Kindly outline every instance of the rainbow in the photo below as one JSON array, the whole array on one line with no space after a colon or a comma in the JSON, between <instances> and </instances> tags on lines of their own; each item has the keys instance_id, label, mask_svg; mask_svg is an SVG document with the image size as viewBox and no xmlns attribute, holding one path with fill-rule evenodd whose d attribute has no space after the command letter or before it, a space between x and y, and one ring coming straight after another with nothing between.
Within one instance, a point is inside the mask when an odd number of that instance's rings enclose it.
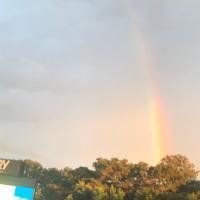
<instances>
[{"instance_id":1,"label":"rainbow","mask_svg":"<svg viewBox=\"0 0 200 200\"><path fill-rule=\"evenodd\" d=\"M160 160L162 158L168 154L171 154L172 151L171 144L170 127L168 118L166 112L165 105L160 92L155 69L156 63L153 55L153 51L151 47L150 43L148 39L137 22L140 20L136 20L134 27L134 32L136 36L136 39L138 43L139 57L139 66L142 66L147 81L148 89L148 109L149 129L151 134L153 150L154 158L154 163L157 164Z\"/></svg>"}]
</instances>

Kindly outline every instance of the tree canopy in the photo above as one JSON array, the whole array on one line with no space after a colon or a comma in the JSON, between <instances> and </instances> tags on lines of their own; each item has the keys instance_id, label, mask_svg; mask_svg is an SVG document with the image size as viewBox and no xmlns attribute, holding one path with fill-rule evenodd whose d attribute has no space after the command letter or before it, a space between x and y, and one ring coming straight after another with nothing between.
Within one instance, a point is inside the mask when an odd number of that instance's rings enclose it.
<instances>
[{"instance_id":1,"label":"tree canopy","mask_svg":"<svg viewBox=\"0 0 200 200\"><path fill-rule=\"evenodd\" d=\"M108 159L102 158L98 158L93 164L93 170L86 167L81 167L74 169L66 167L63 169L49 168L45 168L38 162L30 160L24 160L25 170L24 176L36 178L38 184L36 189L35 200L114 200L191 200L195 200L200 199L200 182L197 180L198 172L195 167L185 156L179 155L165 156L156 166L151 166L147 163L141 162L135 164L129 163L126 159L121 160L117 158Z\"/></svg>"}]
</instances>

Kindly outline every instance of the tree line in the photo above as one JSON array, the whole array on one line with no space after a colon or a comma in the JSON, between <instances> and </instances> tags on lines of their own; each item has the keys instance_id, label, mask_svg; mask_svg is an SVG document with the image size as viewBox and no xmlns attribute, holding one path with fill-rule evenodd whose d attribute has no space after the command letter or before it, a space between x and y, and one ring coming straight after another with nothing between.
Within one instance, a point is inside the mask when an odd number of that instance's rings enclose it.
<instances>
[{"instance_id":1,"label":"tree line","mask_svg":"<svg viewBox=\"0 0 200 200\"><path fill-rule=\"evenodd\" d=\"M86 167L81 167L74 169L66 167L63 169L49 168L45 168L38 162L30 160L24 160L25 170L25 177L36 178L37 184L35 196L34 200L200 200L200 182L198 179L198 172L195 167L185 156L179 155L165 156L156 166L152 166L144 162L133 164L129 162L125 159L121 160L117 158L108 159L98 158L93 164L93 170Z\"/></svg>"}]
</instances>

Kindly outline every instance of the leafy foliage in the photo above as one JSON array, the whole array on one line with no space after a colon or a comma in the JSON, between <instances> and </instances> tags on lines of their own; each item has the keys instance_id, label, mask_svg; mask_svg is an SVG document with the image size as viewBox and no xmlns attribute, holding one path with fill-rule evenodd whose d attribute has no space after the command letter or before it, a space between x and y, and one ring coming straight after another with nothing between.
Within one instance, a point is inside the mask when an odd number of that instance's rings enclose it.
<instances>
[{"instance_id":1,"label":"leafy foliage","mask_svg":"<svg viewBox=\"0 0 200 200\"><path fill-rule=\"evenodd\" d=\"M99 158L93 163L94 170L89 169L86 167L80 167L76 169L71 169L67 167L63 169L59 170L55 168L48 168L50 169L43 168L41 164L35 161L29 160L24 160L25 171L24 176L29 177L33 177L37 179L38 184L36 189L35 200L113 200L189 200L195 200L200 199L200 183L197 179L198 173L195 169L195 167L185 156L179 155L174 155L170 156L167 156L161 160L159 164L155 166L149 166L147 163L141 162L135 164L129 163L126 159L122 160L115 158L109 159Z\"/></svg>"}]
</instances>

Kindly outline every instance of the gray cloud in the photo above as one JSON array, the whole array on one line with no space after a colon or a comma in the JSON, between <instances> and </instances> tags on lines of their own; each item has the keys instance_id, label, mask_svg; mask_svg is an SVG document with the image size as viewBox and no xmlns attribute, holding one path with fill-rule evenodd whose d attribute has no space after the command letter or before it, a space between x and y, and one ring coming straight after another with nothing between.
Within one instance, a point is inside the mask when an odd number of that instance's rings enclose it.
<instances>
[{"instance_id":1,"label":"gray cloud","mask_svg":"<svg viewBox=\"0 0 200 200\"><path fill-rule=\"evenodd\" d=\"M92 160L97 153L101 154L101 146L95 138L100 138L102 142L104 136L110 131L118 134L119 141L123 134L119 130L121 125L116 117L131 110L131 121L137 121L139 115L145 115L145 107L148 101L147 94L150 89L144 74L144 69L139 65L140 53L136 44L137 36L134 32L134 24L137 20L150 46L156 62L155 68L160 78L159 85L173 119L174 130L181 130L182 118L180 123L178 117L183 109L190 110L189 115L193 115L195 111L199 114L199 107L193 99L193 107L185 106L190 99L185 97L190 96L194 99L200 99L197 91L199 83L199 68L198 53L200 49L199 38L199 0L177 0L150 0L68 0L16 1L10 0L4 1L0 0L0 131L0 138L6 155L10 155L16 152L16 156L22 157L30 154L35 158L46 158L47 164L59 162L63 151L69 159L69 164L73 165L78 164L75 160L88 164L84 157L94 146L98 147L95 155L88 156ZM108 155L114 155L115 145L109 139ZM109 122L120 125L116 131L114 125L107 129L101 127ZM136 133L132 134L129 141L137 141L139 137ZM14 150L8 148L9 141L15 146ZM116 154L126 155L121 148ZM178 144L179 149L186 149L183 145ZM123 119L125 124L127 114L123 114ZM52 161L50 154L58 158ZM194 130L199 128L196 122ZM58 140L55 145L55 133ZM30 148L27 154L22 153ZM94 126L90 128L92 119ZM20 141L15 145L17 137ZM99 133L99 129L106 133ZM51 149L54 144L56 149ZM76 150L72 147L79 146ZM135 111L138 107L141 111ZM176 134L173 138L179 138Z\"/></svg>"},{"instance_id":2,"label":"gray cloud","mask_svg":"<svg viewBox=\"0 0 200 200\"><path fill-rule=\"evenodd\" d=\"M95 1L92 3L89 1L60 1L57 3L50 2L46 8L46 2L40 2L40 6L36 3L27 4L24 0L22 4L16 5L13 13L8 16L8 29L4 29L4 33L2 33L1 47L1 81L3 86L14 87L36 89L48 88L67 88L78 87L75 84L83 85L88 84L88 80L101 82L102 78L108 83L111 74L117 78L120 66L125 63L124 67L126 72L130 58L130 52L127 48L131 48L128 44L128 27L129 20L126 11L126 6L122 7L123 4L116 0L114 5L112 0L110 3ZM23 8L21 14L17 13L20 7ZM107 71L109 76L106 77ZM119 13L123 10L123 14Z\"/></svg>"}]
</instances>

